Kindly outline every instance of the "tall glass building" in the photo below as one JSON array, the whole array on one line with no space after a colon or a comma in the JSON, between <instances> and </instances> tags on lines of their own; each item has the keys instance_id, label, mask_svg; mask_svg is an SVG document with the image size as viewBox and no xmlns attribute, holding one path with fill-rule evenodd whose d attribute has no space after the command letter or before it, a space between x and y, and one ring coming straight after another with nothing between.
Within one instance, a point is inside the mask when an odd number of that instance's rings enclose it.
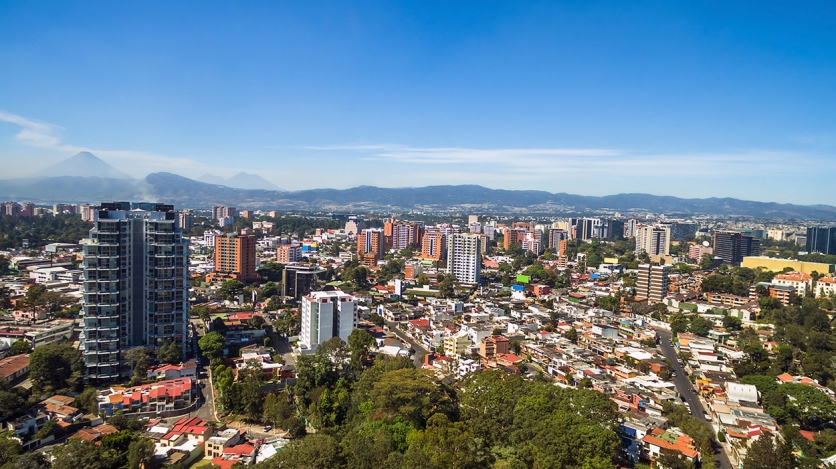
<instances>
[{"instance_id":1,"label":"tall glass building","mask_svg":"<svg viewBox=\"0 0 836 469\"><path fill-rule=\"evenodd\" d=\"M836 227L811 227L807 229L806 248L807 252L812 253L819 253L829 255L836 254Z\"/></svg>"},{"instance_id":2,"label":"tall glass building","mask_svg":"<svg viewBox=\"0 0 836 469\"><path fill-rule=\"evenodd\" d=\"M172 205L143 203L114 202L104 203L95 215L89 237L81 241L84 247L83 278L83 332L81 340L86 380L122 380L130 377L131 369L125 354L129 349L140 347L153 356L154 350L168 342L177 342L186 355L188 348L188 241L183 239L178 223L178 217Z\"/></svg>"}]
</instances>

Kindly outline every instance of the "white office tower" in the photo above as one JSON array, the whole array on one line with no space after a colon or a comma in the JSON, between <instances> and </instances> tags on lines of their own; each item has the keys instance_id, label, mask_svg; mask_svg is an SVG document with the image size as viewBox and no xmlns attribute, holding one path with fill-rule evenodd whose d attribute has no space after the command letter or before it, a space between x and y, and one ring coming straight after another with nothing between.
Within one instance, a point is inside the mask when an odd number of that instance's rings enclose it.
<instances>
[{"instance_id":1,"label":"white office tower","mask_svg":"<svg viewBox=\"0 0 836 469\"><path fill-rule=\"evenodd\" d=\"M132 371L124 353L131 348L140 347L149 352L169 342L180 344L185 356L190 344L187 331L188 315L188 241L184 240L178 227L177 213L172 205L140 203L117 202L103 204L95 214L94 225L87 239L81 240L84 246L83 277L83 331L81 339L86 381L128 380Z\"/></svg>"},{"instance_id":2,"label":"white office tower","mask_svg":"<svg viewBox=\"0 0 836 469\"><path fill-rule=\"evenodd\" d=\"M350 334L357 324L357 302L356 298L341 291L317 291L303 297L301 309L301 325L300 344L310 350L315 350L318 345L334 337L338 337L347 342Z\"/></svg>"},{"instance_id":3,"label":"white office tower","mask_svg":"<svg viewBox=\"0 0 836 469\"><path fill-rule=\"evenodd\" d=\"M481 256L481 247L480 236L477 234L457 234L452 234L447 237L448 248L447 273L452 274L461 282L466 283L478 283L480 280Z\"/></svg>"},{"instance_id":4,"label":"white office tower","mask_svg":"<svg viewBox=\"0 0 836 469\"><path fill-rule=\"evenodd\" d=\"M637 256L644 252L651 256L670 255L670 229L665 227L655 226L650 226L638 225L635 233L636 239L635 253Z\"/></svg>"}]
</instances>

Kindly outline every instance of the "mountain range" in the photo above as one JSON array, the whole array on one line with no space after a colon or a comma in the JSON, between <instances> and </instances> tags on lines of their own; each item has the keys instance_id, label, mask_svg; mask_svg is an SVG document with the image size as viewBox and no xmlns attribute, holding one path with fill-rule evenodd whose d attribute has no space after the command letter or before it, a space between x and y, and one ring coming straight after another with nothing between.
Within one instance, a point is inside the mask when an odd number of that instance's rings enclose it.
<instances>
[{"instance_id":1,"label":"mountain range","mask_svg":"<svg viewBox=\"0 0 836 469\"><path fill-rule=\"evenodd\" d=\"M697 215L744 216L806 220L836 220L836 207L825 205L800 205L750 201L731 198L690 199L644 194L621 194L599 197L533 190L511 190L491 189L476 185L434 186L411 188L384 188L363 186L347 189L315 189L290 192L260 188L240 188L228 186L232 180L270 183L254 175L242 173L220 182L203 182L167 172L151 173L143 179L132 179L91 154L84 152L27 178L0 180L0 200L28 200L36 203L77 202L92 203L111 200L156 201L174 204L178 207L199 209L223 204L255 209L344 212L369 212L450 211L464 213L531 214L586 213L609 211ZM215 181L212 175L204 175L200 179Z\"/></svg>"}]
</instances>

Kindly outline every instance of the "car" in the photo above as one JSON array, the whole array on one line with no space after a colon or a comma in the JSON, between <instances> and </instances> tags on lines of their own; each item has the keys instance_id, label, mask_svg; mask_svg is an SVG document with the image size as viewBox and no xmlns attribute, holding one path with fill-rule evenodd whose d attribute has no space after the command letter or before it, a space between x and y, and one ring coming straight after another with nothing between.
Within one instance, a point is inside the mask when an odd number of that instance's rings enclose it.
<instances>
[{"instance_id":1,"label":"car","mask_svg":"<svg viewBox=\"0 0 836 469\"><path fill-rule=\"evenodd\" d=\"M704 411L703 414L704 418L706 421L710 421L711 419L711 418L708 413Z\"/></svg>"},{"instance_id":2,"label":"car","mask_svg":"<svg viewBox=\"0 0 836 469\"><path fill-rule=\"evenodd\" d=\"M271 431L273 427L269 425L268 425L263 428L263 432L267 432Z\"/></svg>"},{"instance_id":3,"label":"car","mask_svg":"<svg viewBox=\"0 0 836 469\"><path fill-rule=\"evenodd\" d=\"M696 394L696 390L693 388L691 388L690 391L695 394Z\"/></svg>"},{"instance_id":4,"label":"car","mask_svg":"<svg viewBox=\"0 0 836 469\"><path fill-rule=\"evenodd\" d=\"M676 377L677 375L677 374L674 370L671 374L672 377Z\"/></svg>"}]
</instances>

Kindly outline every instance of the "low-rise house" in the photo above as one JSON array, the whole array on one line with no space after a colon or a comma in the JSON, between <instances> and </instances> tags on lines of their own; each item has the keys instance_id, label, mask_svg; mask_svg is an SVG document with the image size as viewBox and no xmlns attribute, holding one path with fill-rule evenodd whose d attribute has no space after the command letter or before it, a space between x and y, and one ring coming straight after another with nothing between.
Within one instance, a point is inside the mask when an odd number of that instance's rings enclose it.
<instances>
[{"instance_id":1,"label":"low-rise house","mask_svg":"<svg viewBox=\"0 0 836 469\"><path fill-rule=\"evenodd\" d=\"M79 439L90 442L100 442L104 436L118 432L116 428L111 425L105 424L91 428L79 430L76 434L69 438Z\"/></svg>"},{"instance_id":2,"label":"low-rise house","mask_svg":"<svg viewBox=\"0 0 836 469\"><path fill-rule=\"evenodd\" d=\"M216 433L205 442L205 457L212 458L220 457L223 453L224 449L237 445L243 441L243 436L239 430L230 428Z\"/></svg>"},{"instance_id":3,"label":"low-rise house","mask_svg":"<svg viewBox=\"0 0 836 469\"><path fill-rule=\"evenodd\" d=\"M222 454L212 459L212 464L221 468L222 469L229 469L236 464L245 465L251 464L254 460L257 453L257 447L248 443L244 443L235 446L224 448Z\"/></svg>"},{"instance_id":4,"label":"low-rise house","mask_svg":"<svg viewBox=\"0 0 836 469\"><path fill-rule=\"evenodd\" d=\"M196 360L193 359L177 365L168 364L150 367L147 372L148 379L169 380L181 378L197 378L197 367Z\"/></svg>"},{"instance_id":5,"label":"low-rise house","mask_svg":"<svg viewBox=\"0 0 836 469\"><path fill-rule=\"evenodd\" d=\"M110 388L110 392L98 398L98 405L99 413L106 416L112 415L118 411L125 413L146 412L161 412L188 407L192 404L197 396L194 379L189 378L182 378L169 380L127 388L117 387Z\"/></svg>"},{"instance_id":6,"label":"low-rise house","mask_svg":"<svg viewBox=\"0 0 836 469\"><path fill-rule=\"evenodd\" d=\"M29 372L29 364L30 360L28 355L17 355L1 359L0 360L0 382L7 383L11 383L26 376Z\"/></svg>"},{"instance_id":7,"label":"low-rise house","mask_svg":"<svg viewBox=\"0 0 836 469\"><path fill-rule=\"evenodd\" d=\"M663 451L670 452L680 455L691 462L693 464L697 464L700 460L700 453L696 448L695 443L690 437L670 431L666 431L658 428L653 428L642 437L643 449L643 454L649 458L654 459L662 455Z\"/></svg>"}]
</instances>

